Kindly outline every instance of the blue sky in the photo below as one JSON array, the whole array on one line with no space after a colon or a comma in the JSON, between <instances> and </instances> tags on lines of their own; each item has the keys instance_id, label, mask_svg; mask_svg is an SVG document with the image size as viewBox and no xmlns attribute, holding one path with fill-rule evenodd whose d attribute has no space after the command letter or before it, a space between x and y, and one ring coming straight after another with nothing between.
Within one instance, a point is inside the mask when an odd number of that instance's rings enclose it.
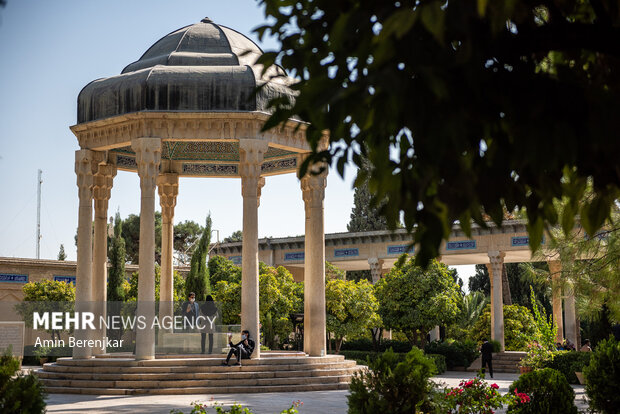
<instances>
[{"instance_id":1,"label":"blue sky","mask_svg":"<svg viewBox=\"0 0 620 414\"><path fill-rule=\"evenodd\" d=\"M78 142L68 127L76 123L76 100L80 89L93 79L116 75L128 64L138 59L147 48L169 32L209 17L216 23L235 29L258 42L251 30L264 22L263 12L255 0L198 1L128 0L89 1L81 0L9 0L0 14L0 175L2 194L0 205L0 257L34 257L36 248L36 193L37 169L43 169L41 224L41 258L56 258L60 244L64 244L69 260L75 260L74 236L77 223L77 190L74 169L74 151L78 149ZM221 238L242 227L242 200L239 180L181 178L175 221L193 220L202 223L210 210ZM259 214L259 237L304 234L303 202L297 178L290 174L268 178L262 192ZM325 232L346 232L353 199L352 183L354 172L350 170L343 181L334 171L329 175L325 201ZM115 180L108 215L120 210L121 216L139 212L139 187L136 173L119 172ZM277 42L267 38L260 46L265 50L277 48Z\"/></svg>"}]
</instances>

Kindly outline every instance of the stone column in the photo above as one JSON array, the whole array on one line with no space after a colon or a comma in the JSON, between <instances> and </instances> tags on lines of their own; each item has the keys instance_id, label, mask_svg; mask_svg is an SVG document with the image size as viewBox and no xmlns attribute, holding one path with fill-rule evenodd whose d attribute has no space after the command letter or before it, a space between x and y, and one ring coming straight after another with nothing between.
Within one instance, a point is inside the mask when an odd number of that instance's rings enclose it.
<instances>
[{"instance_id":1,"label":"stone column","mask_svg":"<svg viewBox=\"0 0 620 414\"><path fill-rule=\"evenodd\" d=\"M117 171L114 165L101 163L97 166L97 170L93 177L93 194L95 211L94 228L94 236L92 278L92 286L93 304L97 329L93 333L94 339L101 339L107 335L105 327L99 324L100 317L106 318L107 278L107 241L108 231L107 224L108 204L113 181ZM97 355L104 354L107 352L99 347L95 347L92 354Z\"/></svg>"},{"instance_id":2,"label":"stone column","mask_svg":"<svg viewBox=\"0 0 620 414\"><path fill-rule=\"evenodd\" d=\"M564 294L564 301L565 321L564 319L565 327L565 333L566 339L571 341L575 346L578 351L580 347L579 338L579 326L577 323L577 318L575 304L575 298L573 289L570 285L565 287Z\"/></svg>"},{"instance_id":3,"label":"stone column","mask_svg":"<svg viewBox=\"0 0 620 414\"><path fill-rule=\"evenodd\" d=\"M240 158L239 171L242 183L243 211L243 220L242 263L241 328L249 330L256 343L256 348L251 358L260 358L259 315L258 227L258 211L261 188L264 184L264 179L260 176L263 157L268 148L268 142L252 139L245 139L240 141Z\"/></svg>"},{"instance_id":4,"label":"stone column","mask_svg":"<svg viewBox=\"0 0 620 414\"><path fill-rule=\"evenodd\" d=\"M301 185L305 207L305 239L304 298L304 352L310 356L321 356L326 354L326 315L325 292L325 247L324 224L324 209L323 205L327 172L317 175L311 175L309 171L301 180Z\"/></svg>"},{"instance_id":5,"label":"stone column","mask_svg":"<svg viewBox=\"0 0 620 414\"><path fill-rule=\"evenodd\" d=\"M372 283L374 284L378 282L382 275L384 259L373 258L369 258L368 261L372 278Z\"/></svg>"},{"instance_id":6,"label":"stone column","mask_svg":"<svg viewBox=\"0 0 620 414\"><path fill-rule=\"evenodd\" d=\"M562 269L561 262L557 260L553 261L549 261L548 264L552 282L552 296L553 318L557 327L556 342L563 343L564 335L563 333L564 329L562 309L562 288L561 273Z\"/></svg>"},{"instance_id":7,"label":"stone column","mask_svg":"<svg viewBox=\"0 0 620 414\"><path fill-rule=\"evenodd\" d=\"M430 341L440 340L441 339L440 334L440 327L436 325L434 329L430 331Z\"/></svg>"},{"instance_id":8,"label":"stone column","mask_svg":"<svg viewBox=\"0 0 620 414\"><path fill-rule=\"evenodd\" d=\"M152 138L139 138L132 141L132 149L135 151L141 190L140 229L139 256L139 270L137 308L137 315L145 317L146 323L146 329L137 329L135 355L136 360L154 359L155 353L155 332L151 327L155 312L155 261L154 257L155 247L155 221L154 217L155 205L155 189L161 157L161 140Z\"/></svg>"},{"instance_id":9,"label":"stone column","mask_svg":"<svg viewBox=\"0 0 620 414\"><path fill-rule=\"evenodd\" d=\"M92 191L93 183L92 164L94 157L93 151L87 150L77 150L75 154L75 170L77 177L79 204L77 242L76 296L75 312L87 312L92 301ZM92 354L92 349L88 347L73 347L73 358L77 359L90 358ZM77 340L90 340L89 330L76 329L73 334Z\"/></svg>"},{"instance_id":10,"label":"stone column","mask_svg":"<svg viewBox=\"0 0 620 414\"><path fill-rule=\"evenodd\" d=\"M491 288L491 339L498 341L501 346L501 351L505 351L504 334L503 301L502 288L502 275L503 261L505 256L505 252L495 251L489 251L488 255L490 263L487 267L489 272Z\"/></svg>"},{"instance_id":11,"label":"stone column","mask_svg":"<svg viewBox=\"0 0 620 414\"><path fill-rule=\"evenodd\" d=\"M160 288L159 311L160 323L165 316L173 317L173 252L174 232L173 223L174 213L178 192L178 174L172 173L166 173L158 176L157 181L158 190L162 215L161 265ZM160 332L172 332L171 328L167 330L161 329Z\"/></svg>"}]
</instances>

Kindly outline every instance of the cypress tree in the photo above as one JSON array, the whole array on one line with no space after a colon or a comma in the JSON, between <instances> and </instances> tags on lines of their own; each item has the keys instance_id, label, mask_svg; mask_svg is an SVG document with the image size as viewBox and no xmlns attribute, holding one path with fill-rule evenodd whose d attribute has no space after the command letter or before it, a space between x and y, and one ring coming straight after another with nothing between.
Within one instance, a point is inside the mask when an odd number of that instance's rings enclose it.
<instances>
[{"instance_id":1,"label":"cypress tree","mask_svg":"<svg viewBox=\"0 0 620 414\"><path fill-rule=\"evenodd\" d=\"M206 297L211 291L209 280L209 273L207 263L208 249L210 244L211 236L212 222L210 214L207 217L203 233L198 244L192 256L191 263L190 272L187 277L185 287L186 297L193 291L196 295L196 301L204 301Z\"/></svg>"},{"instance_id":2,"label":"cypress tree","mask_svg":"<svg viewBox=\"0 0 620 414\"><path fill-rule=\"evenodd\" d=\"M120 217L120 213L117 212L115 216L114 232L114 236L111 241L110 257L109 257L111 265L108 277L107 292L107 301L117 302L124 301L124 296L123 283L125 276L125 264L126 254L125 241L122 236L122 221Z\"/></svg>"},{"instance_id":3,"label":"cypress tree","mask_svg":"<svg viewBox=\"0 0 620 414\"><path fill-rule=\"evenodd\" d=\"M350 216L351 220L347 226L348 231L354 232L380 230L384 230L388 228L386 218L379 214L379 209L386 201L381 202L376 206L371 206L371 200L372 196L369 190L367 179L355 188L354 197L354 205ZM365 170L369 171L371 167L369 161L364 161L363 164Z\"/></svg>"},{"instance_id":4,"label":"cypress tree","mask_svg":"<svg viewBox=\"0 0 620 414\"><path fill-rule=\"evenodd\" d=\"M58 255L57 260L62 261L66 260L66 255L64 247L63 243L62 245L61 243L60 248Z\"/></svg>"}]
</instances>

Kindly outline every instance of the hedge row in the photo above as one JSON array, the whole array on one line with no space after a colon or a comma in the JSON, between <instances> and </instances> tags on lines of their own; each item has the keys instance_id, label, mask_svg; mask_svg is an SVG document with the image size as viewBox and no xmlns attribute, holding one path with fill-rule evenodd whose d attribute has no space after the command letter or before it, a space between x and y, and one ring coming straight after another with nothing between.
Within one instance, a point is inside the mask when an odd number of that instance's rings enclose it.
<instances>
[{"instance_id":1,"label":"hedge row","mask_svg":"<svg viewBox=\"0 0 620 414\"><path fill-rule=\"evenodd\" d=\"M392 340L382 339L378 351L383 352L390 348L392 348L395 353L408 353L412 348L411 342L406 341ZM363 351L376 352L373 346L372 340L368 339L358 339L354 340L348 340L342 343L340 350L348 350Z\"/></svg>"},{"instance_id":2,"label":"hedge row","mask_svg":"<svg viewBox=\"0 0 620 414\"><path fill-rule=\"evenodd\" d=\"M571 384L579 384L578 380L574 372L582 372L585 366L589 365L592 352L559 351L553 353L554 357L552 361L547 361L544 368L552 368L562 373Z\"/></svg>"},{"instance_id":3,"label":"hedge row","mask_svg":"<svg viewBox=\"0 0 620 414\"><path fill-rule=\"evenodd\" d=\"M355 360L358 364L363 365L367 365L369 360L373 361L381 354L373 351L341 350L339 354L345 356L346 359ZM429 354L424 355L430 359L434 362L437 369L437 373L440 374L446 371L446 361L444 355ZM399 358L400 361L404 361L407 353L397 352L396 354Z\"/></svg>"}]
</instances>

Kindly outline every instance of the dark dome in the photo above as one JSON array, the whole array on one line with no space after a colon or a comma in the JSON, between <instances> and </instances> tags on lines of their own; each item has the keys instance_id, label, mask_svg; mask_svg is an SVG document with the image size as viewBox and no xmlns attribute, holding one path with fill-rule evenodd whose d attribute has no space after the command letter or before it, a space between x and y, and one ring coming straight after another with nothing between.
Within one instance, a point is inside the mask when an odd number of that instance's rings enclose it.
<instances>
[{"instance_id":1,"label":"dark dome","mask_svg":"<svg viewBox=\"0 0 620 414\"><path fill-rule=\"evenodd\" d=\"M96 80L84 87L78 97L78 123L91 121L138 111L178 111L193 112L216 111L252 111L267 112L267 102L274 97L286 95L293 97L293 93L288 87L291 81L280 67L272 67L261 77L262 66L254 63L263 52L252 40L233 30L216 24L206 17L199 23L184 27L165 36L148 49L139 60L128 65L120 75ZM267 83L258 94L254 95L255 87ZM274 74L282 77L273 79Z\"/></svg>"}]
</instances>

